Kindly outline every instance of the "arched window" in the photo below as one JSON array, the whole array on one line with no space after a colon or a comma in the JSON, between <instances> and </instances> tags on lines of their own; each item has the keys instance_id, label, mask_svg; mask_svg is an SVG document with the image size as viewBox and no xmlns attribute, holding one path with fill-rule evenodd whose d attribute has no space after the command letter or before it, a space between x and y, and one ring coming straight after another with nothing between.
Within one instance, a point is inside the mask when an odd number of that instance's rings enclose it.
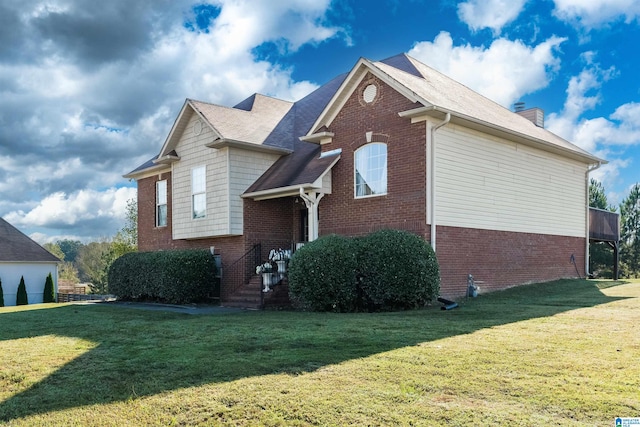
<instances>
[{"instance_id":1,"label":"arched window","mask_svg":"<svg viewBox=\"0 0 640 427\"><path fill-rule=\"evenodd\" d=\"M355 153L355 197L362 197L382 195L387 193L387 146L383 143L370 143L359 148Z\"/></svg>"}]
</instances>

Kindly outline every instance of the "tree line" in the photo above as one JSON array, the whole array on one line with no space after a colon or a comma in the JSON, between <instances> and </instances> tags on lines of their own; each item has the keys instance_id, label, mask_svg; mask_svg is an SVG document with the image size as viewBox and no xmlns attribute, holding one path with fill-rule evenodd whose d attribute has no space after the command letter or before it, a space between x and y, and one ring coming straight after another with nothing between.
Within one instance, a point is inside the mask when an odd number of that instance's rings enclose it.
<instances>
[{"instance_id":1,"label":"tree line","mask_svg":"<svg viewBox=\"0 0 640 427\"><path fill-rule=\"evenodd\" d=\"M608 203L604 187L602 183L592 178L589 187L589 206L591 207L620 213L619 270L619 278L635 278L640 277L640 183L636 183L631 189L629 193L618 206L613 205ZM603 242L589 244L590 266L590 272L598 277L612 278L613 256L613 249Z\"/></svg>"},{"instance_id":2,"label":"tree line","mask_svg":"<svg viewBox=\"0 0 640 427\"><path fill-rule=\"evenodd\" d=\"M97 294L108 294L107 276L109 268L115 259L129 252L137 251L137 203L133 198L127 202L125 226L117 232L115 236L103 238L99 241L90 242L85 244L78 240L65 239L43 245L47 250L59 258L63 262L59 265L58 276L59 284L66 284L89 283L90 291Z\"/></svg>"}]
</instances>

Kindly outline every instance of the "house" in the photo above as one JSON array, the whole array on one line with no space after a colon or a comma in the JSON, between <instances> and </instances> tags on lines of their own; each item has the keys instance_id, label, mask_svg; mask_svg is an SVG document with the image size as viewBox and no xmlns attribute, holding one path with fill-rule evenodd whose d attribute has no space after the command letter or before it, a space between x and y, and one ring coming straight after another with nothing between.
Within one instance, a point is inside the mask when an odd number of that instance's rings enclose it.
<instances>
[{"instance_id":1,"label":"house","mask_svg":"<svg viewBox=\"0 0 640 427\"><path fill-rule=\"evenodd\" d=\"M125 176L138 181L139 249L143 251L183 248L213 248L223 261L222 300L231 297L271 249L311 240L325 234L362 235L381 228L401 228L425 237L435 249L441 268L441 295L454 297L466 294L469 273L482 282L485 291L531 282L586 275L589 229L587 199L589 172L605 162L543 128L544 116L539 108L512 112L407 55L403 54L376 62L361 58L348 73L340 75L299 101L290 102L255 94L231 108L187 99L158 155Z\"/></svg>"},{"instance_id":2,"label":"house","mask_svg":"<svg viewBox=\"0 0 640 427\"><path fill-rule=\"evenodd\" d=\"M16 306L17 290L22 276L24 278L29 304L42 303L45 283L47 276L51 274L54 284L54 293L57 287L59 259L0 217L0 279L2 283L5 306Z\"/></svg>"}]
</instances>

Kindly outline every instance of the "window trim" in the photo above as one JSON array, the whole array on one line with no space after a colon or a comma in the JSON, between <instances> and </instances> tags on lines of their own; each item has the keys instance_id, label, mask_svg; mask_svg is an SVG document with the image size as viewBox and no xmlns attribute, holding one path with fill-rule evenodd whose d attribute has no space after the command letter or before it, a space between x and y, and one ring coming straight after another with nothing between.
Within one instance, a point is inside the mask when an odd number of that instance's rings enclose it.
<instances>
[{"instance_id":1,"label":"window trim","mask_svg":"<svg viewBox=\"0 0 640 427\"><path fill-rule=\"evenodd\" d=\"M383 142L371 142L363 145L354 151L354 157L353 164L354 170L353 174L354 178L354 187L353 185L354 197L356 199L361 199L375 197L384 196L388 194L388 153L387 144ZM365 149L370 148L374 146L380 146L384 147L384 154L385 156L383 169L384 175L384 181L385 185L384 192L370 194L358 195L358 169L357 165L358 161L358 155Z\"/></svg>"},{"instance_id":2,"label":"window trim","mask_svg":"<svg viewBox=\"0 0 640 427\"><path fill-rule=\"evenodd\" d=\"M204 219L207 215L206 208L206 169L206 165L200 165L202 166L193 167L191 170L191 219L196 220ZM196 216L196 197L202 196L204 200L204 208L202 216ZM197 187L199 191L196 191L196 184L200 184L195 182L196 172L202 170L203 177L202 188Z\"/></svg>"},{"instance_id":3,"label":"window trim","mask_svg":"<svg viewBox=\"0 0 640 427\"><path fill-rule=\"evenodd\" d=\"M167 180L156 180L156 208L155 223L156 227L166 227L168 224L168 193ZM164 224L160 224L160 208L164 205ZM164 200L161 200L160 193L160 185L164 184Z\"/></svg>"}]
</instances>

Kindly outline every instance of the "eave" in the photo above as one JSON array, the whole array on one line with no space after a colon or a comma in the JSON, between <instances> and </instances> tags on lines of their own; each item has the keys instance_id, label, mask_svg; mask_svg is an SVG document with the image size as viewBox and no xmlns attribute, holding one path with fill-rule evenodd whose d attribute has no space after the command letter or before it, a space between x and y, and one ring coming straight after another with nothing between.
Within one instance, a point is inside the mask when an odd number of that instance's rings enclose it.
<instances>
[{"instance_id":1,"label":"eave","mask_svg":"<svg viewBox=\"0 0 640 427\"><path fill-rule=\"evenodd\" d=\"M172 171L171 170L170 166L166 164L157 164L145 169L133 172L123 175L124 178L137 180L156 175L160 173Z\"/></svg>"},{"instance_id":2,"label":"eave","mask_svg":"<svg viewBox=\"0 0 640 427\"><path fill-rule=\"evenodd\" d=\"M250 150L254 151L278 154L282 155L286 154L290 154L293 150L288 149L243 141L229 139L223 138L219 138L204 145L209 148L219 149L227 147L231 147Z\"/></svg>"},{"instance_id":3,"label":"eave","mask_svg":"<svg viewBox=\"0 0 640 427\"><path fill-rule=\"evenodd\" d=\"M545 140L528 135L481 120L440 107L433 105L426 106L404 111L398 113L399 117L410 118L413 123L427 120L429 118L434 118L438 120L443 120L447 113L451 114L451 123L459 124L465 127L528 146L541 149L545 151L562 155L589 164L604 164L608 163L607 161L587 153L581 153L561 146Z\"/></svg>"}]
</instances>

